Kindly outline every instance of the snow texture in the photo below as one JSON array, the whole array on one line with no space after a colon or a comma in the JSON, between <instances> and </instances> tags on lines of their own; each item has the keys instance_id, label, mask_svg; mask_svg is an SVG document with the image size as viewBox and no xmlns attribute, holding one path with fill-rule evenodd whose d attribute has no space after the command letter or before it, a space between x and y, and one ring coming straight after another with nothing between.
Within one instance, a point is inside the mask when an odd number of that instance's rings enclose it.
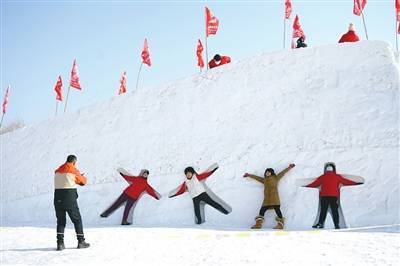
<instances>
[{"instance_id":1,"label":"snow texture","mask_svg":"<svg viewBox=\"0 0 400 266\"><path fill-rule=\"evenodd\" d=\"M1 135L2 150L1 189L2 225L19 225L54 226L53 187L54 170L72 153L78 156L78 167L88 178L88 185L79 189L79 204L85 226L107 226L120 224L123 208L104 220L98 216L116 198L127 185L115 169L122 167L137 175L142 168L150 169L149 184L164 196L159 202L144 194L135 208L133 222L135 226L154 227L202 227L238 229L250 228L263 200L263 186L257 182L242 177L245 172L262 175L268 166L280 171L293 162L297 165L280 181L279 188L281 207L288 229L309 229L313 223L318 205L318 191L297 186L295 180L316 177L322 174L325 161L336 162L337 172L361 176L366 180L364 185L341 188L341 202L348 227L358 227L399 223L399 79L398 57L388 43L379 41L352 43L262 54L158 87L142 88L90 107L6 134ZM200 171L216 161L220 168L207 180L207 185L234 209L231 214L224 215L206 206L206 223L201 226L194 225L193 203L188 193L171 199L166 194L184 180L183 169L189 165ZM275 226L275 213L267 211L264 228ZM333 227L328 216L326 227Z\"/></svg>"}]
</instances>

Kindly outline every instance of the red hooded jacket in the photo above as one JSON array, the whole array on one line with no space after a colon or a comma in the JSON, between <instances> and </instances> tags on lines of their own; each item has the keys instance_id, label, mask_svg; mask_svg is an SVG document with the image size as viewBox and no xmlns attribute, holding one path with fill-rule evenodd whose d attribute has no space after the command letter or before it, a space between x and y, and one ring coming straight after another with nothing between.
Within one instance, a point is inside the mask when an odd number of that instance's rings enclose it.
<instances>
[{"instance_id":1,"label":"red hooded jacket","mask_svg":"<svg viewBox=\"0 0 400 266\"><path fill-rule=\"evenodd\" d=\"M147 183L147 179L144 178L140 176L130 176L120 173L123 178L130 183L130 186L125 189L124 192L126 194L130 197L136 200L138 199L143 192L146 192L151 196L158 200L159 198L158 193Z\"/></svg>"},{"instance_id":2,"label":"red hooded jacket","mask_svg":"<svg viewBox=\"0 0 400 266\"><path fill-rule=\"evenodd\" d=\"M309 187L316 188L320 186L321 186L320 193L321 196L328 196L339 197L340 195L340 185L355 185L359 183L347 179L338 174L334 173L336 172L329 171L319 177L313 182L305 187Z\"/></svg>"},{"instance_id":3,"label":"red hooded jacket","mask_svg":"<svg viewBox=\"0 0 400 266\"><path fill-rule=\"evenodd\" d=\"M349 31L340 38L339 43L350 42L355 42L359 41L359 38L355 32L350 30L351 31Z\"/></svg>"},{"instance_id":4,"label":"red hooded jacket","mask_svg":"<svg viewBox=\"0 0 400 266\"><path fill-rule=\"evenodd\" d=\"M213 58L209 63L209 67L210 69L216 67L226 64L230 63L231 62L231 58L228 56L221 56L221 60L219 64L217 64L217 63Z\"/></svg>"}]
</instances>

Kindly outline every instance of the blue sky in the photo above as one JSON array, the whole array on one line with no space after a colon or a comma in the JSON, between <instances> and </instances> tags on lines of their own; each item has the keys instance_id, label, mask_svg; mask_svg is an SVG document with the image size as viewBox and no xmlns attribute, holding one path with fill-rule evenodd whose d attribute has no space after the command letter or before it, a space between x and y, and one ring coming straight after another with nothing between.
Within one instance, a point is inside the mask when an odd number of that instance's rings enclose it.
<instances>
[{"instance_id":1,"label":"blue sky","mask_svg":"<svg viewBox=\"0 0 400 266\"><path fill-rule=\"evenodd\" d=\"M76 58L83 91L72 90L68 104L68 112L72 112L86 106L106 100L117 95L121 73L126 69L128 92L134 91L137 73L141 60L140 55L144 38L148 38L152 63L152 68L143 67L140 83L141 87L151 87L198 73L195 51L198 37L204 39L204 6L208 6L220 22L218 34L208 39L209 57L216 53L231 56L233 61L240 60L265 52L281 50L283 45L283 0L276 1L19 1L7 1L1 0L1 99L3 99L6 86L11 83L12 91L4 124L18 119L29 125L54 117L55 107L55 93L53 89L59 74L63 79L63 93L65 98L73 59ZM353 22L360 37L365 40L362 18L352 14L353 0L331 1L293 0L293 14L286 27L287 37L286 48L290 47L291 28L295 14L299 14L300 22L307 36L307 45L312 46L336 43L342 34L346 32L349 22ZM369 1L364 11L370 40L385 40L395 45L394 1ZM62 111L63 106L59 106L59 116Z\"/></svg>"}]
</instances>

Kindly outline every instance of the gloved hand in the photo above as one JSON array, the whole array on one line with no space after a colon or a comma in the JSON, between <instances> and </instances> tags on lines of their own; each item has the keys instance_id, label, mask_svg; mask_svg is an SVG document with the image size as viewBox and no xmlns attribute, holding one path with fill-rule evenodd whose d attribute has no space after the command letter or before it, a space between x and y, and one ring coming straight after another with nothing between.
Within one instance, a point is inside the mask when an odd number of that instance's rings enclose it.
<instances>
[{"instance_id":1,"label":"gloved hand","mask_svg":"<svg viewBox=\"0 0 400 266\"><path fill-rule=\"evenodd\" d=\"M296 165L293 163L289 165L290 170L291 169L295 167Z\"/></svg>"},{"instance_id":2,"label":"gloved hand","mask_svg":"<svg viewBox=\"0 0 400 266\"><path fill-rule=\"evenodd\" d=\"M249 173L245 173L243 176L244 177L249 177L251 175Z\"/></svg>"}]
</instances>

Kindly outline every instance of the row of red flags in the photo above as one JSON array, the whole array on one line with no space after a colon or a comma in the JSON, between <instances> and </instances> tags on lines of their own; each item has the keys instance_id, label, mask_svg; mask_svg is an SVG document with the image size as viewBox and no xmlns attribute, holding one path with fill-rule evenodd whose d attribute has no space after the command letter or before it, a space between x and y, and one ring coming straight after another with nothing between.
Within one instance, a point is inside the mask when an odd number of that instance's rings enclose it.
<instances>
[{"instance_id":1,"label":"row of red flags","mask_svg":"<svg viewBox=\"0 0 400 266\"><path fill-rule=\"evenodd\" d=\"M219 26L219 22L218 18L214 16L208 7L205 7L206 27L206 37L212 35L216 35ZM76 58L73 63L69 85L70 87L81 90L80 79L77 70ZM298 38L304 36L305 38L305 34L300 24L298 15L296 15L293 25L293 31L292 38ZM147 39L145 39L141 55L142 59L142 64L147 64L150 68L151 62L149 48ZM354 0L353 13L359 16L361 15L367 3L367 0ZM202 54L204 49L201 41L199 38L197 46L196 53L198 61L197 65L202 69L205 65ZM56 93L56 100L61 101L63 100L62 91L62 85L63 85L61 76L59 75L54 89ZM127 89L126 82L126 71L124 71L121 77L120 82L119 94L126 93ZM289 20L292 12L292 0L285 0L285 18ZM8 86L3 102L2 107L3 114L6 113L10 92L10 86ZM397 21L400 22L400 0L395 0L395 5L397 17ZM398 32L400 35L400 24L399 22Z\"/></svg>"}]
</instances>

